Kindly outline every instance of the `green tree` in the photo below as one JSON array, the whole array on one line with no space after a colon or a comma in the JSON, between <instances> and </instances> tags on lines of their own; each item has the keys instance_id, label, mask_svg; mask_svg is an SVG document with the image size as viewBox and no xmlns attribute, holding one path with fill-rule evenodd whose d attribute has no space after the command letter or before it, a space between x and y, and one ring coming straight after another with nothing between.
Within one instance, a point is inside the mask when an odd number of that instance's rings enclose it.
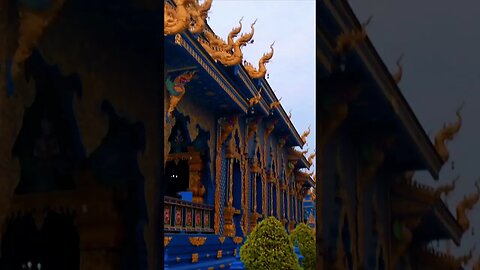
<instances>
[{"instance_id":1,"label":"green tree","mask_svg":"<svg viewBox=\"0 0 480 270\"><path fill-rule=\"evenodd\" d=\"M273 217L268 217L259 223L248 236L246 241L240 250L241 259L244 263L247 270L302 270L298 264L298 260L294 251L294 246L281 222Z\"/></svg>"},{"instance_id":2,"label":"green tree","mask_svg":"<svg viewBox=\"0 0 480 270\"><path fill-rule=\"evenodd\" d=\"M304 257L302 263L302 267L306 270L315 270L316 264L316 242L314 232L315 231L303 223L300 223L292 232L290 236L292 243L297 242L301 253Z\"/></svg>"}]
</instances>

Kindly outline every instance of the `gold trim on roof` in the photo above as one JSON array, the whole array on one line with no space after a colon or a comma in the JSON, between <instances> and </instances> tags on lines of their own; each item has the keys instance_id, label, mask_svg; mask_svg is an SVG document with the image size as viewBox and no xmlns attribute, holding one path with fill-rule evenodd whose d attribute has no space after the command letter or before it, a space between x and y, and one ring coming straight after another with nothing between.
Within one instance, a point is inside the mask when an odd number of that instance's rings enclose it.
<instances>
[{"instance_id":1,"label":"gold trim on roof","mask_svg":"<svg viewBox=\"0 0 480 270\"><path fill-rule=\"evenodd\" d=\"M251 78L256 79L264 78L267 72L266 65L270 60L273 56L274 52L273 46L275 42L273 42L270 46L271 50L269 53L265 53L260 59L258 63L258 69L257 69L249 62L248 61L244 61L244 66Z\"/></svg>"},{"instance_id":2,"label":"gold trim on roof","mask_svg":"<svg viewBox=\"0 0 480 270\"><path fill-rule=\"evenodd\" d=\"M301 138L304 144L305 143L306 143L307 140L306 140L310 133L311 132L310 127L309 125L308 128L308 129L302 133Z\"/></svg>"},{"instance_id":3,"label":"gold trim on roof","mask_svg":"<svg viewBox=\"0 0 480 270\"><path fill-rule=\"evenodd\" d=\"M458 205L456 210L457 218L459 224L465 232L470 226L470 221L468 217L467 216L467 211L471 210L478 201L480 198L480 188L477 180L475 184L477 191L476 193L469 196L465 196L461 202Z\"/></svg>"}]
</instances>

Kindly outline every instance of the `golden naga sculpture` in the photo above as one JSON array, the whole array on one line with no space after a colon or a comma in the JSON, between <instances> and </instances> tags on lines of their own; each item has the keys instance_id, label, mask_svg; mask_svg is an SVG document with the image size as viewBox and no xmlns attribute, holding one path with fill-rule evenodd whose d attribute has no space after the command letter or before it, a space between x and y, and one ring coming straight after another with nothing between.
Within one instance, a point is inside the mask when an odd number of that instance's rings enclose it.
<instances>
[{"instance_id":1,"label":"golden naga sculpture","mask_svg":"<svg viewBox=\"0 0 480 270\"><path fill-rule=\"evenodd\" d=\"M236 65L242 63L243 57L243 53L241 48L250 42L253 37L254 33L254 27L256 20L251 24L251 32L249 33L242 34L239 38L234 41L234 39L240 32L242 27L241 20L239 22L240 26L232 29L228 36L228 43L209 31L203 31L205 38L199 37L198 40L202 46L210 55L214 60L219 62L226 66L231 66Z\"/></svg>"},{"instance_id":2,"label":"golden naga sculpture","mask_svg":"<svg viewBox=\"0 0 480 270\"><path fill-rule=\"evenodd\" d=\"M253 97L249 99L248 100L249 107L251 107L259 103L261 99L261 93L262 89L260 89L258 93L258 94Z\"/></svg>"},{"instance_id":3,"label":"golden naga sculpture","mask_svg":"<svg viewBox=\"0 0 480 270\"><path fill-rule=\"evenodd\" d=\"M401 81L403 74L403 69L400 63L403 57L403 55L402 54L396 62L397 68L398 66L398 70L393 76L394 80L397 84Z\"/></svg>"},{"instance_id":4,"label":"golden naga sculpture","mask_svg":"<svg viewBox=\"0 0 480 270\"><path fill-rule=\"evenodd\" d=\"M19 15L19 29L18 46L15 51L12 62L11 73L12 78L18 78L22 63L31 56L32 50L37 44L46 28L63 6L64 0L53 0L51 4L44 10L38 10L29 6L24 3L20 6Z\"/></svg>"},{"instance_id":5,"label":"golden naga sculpture","mask_svg":"<svg viewBox=\"0 0 480 270\"><path fill-rule=\"evenodd\" d=\"M303 143L306 143L306 140L309 134L311 133L310 126L307 127L309 128L305 131L303 133L301 136L301 141L302 139Z\"/></svg>"},{"instance_id":6,"label":"golden naga sculpture","mask_svg":"<svg viewBox=\"0 0 480 270\"><path fill-rule=\"evenodd\" d=\"M464 199L458 205L456 210L457 220L459 224L465 232L470 226L470 222L468 217L467 216L467 211L471 210L476 203L477 203L480 198L480 188L477 181L475 184L477 191L475 194L468 196L464 197Z\"/></svg>"},{"instance_id":7,"label":"golden naga sculpture","mask_svg":"<svg viewBox=\"0 0 480 270\"><path fill-rule=\"evenodd\" d=\"M455 189L455 185L456 181L460 178L459 177L458 175L450 184L443 185L438 187L435 191L434 193L436 197L441 197L442 193L443 194L446 196Z\"/></svg>"},{"instance_id":8,"label":"golden naga sculpture","mask_svg":"<svg viewBox=\"0 0 480 270\"><path fill-rule=\"evenodd\" d=\"M454 137L454 135L458 133L462 125L462 117L460 113L463 107L463 103L456 112L457 118L457 122L449 125L444 125L444 126L436 136L435 139L435 147L438 153L444 162L448 161L449 157L449 152L446 146L446 141L451 141Z\"/></svg>"},{"instance_id":9,"label":"golden naga sculpture","mask_svg":"<svg viewBox=\"0 0 480 270\"><path fill-rule=\"evenodd\" d=\"M274 52L273 46L275 42L273 42L270 46L271 51L268 53L263 54L258 63L258 69L255 68L250 62L244 61L244 66L251 78L256 79L264 78L267 72L266 65L270 60L273 56Z\"/></svg>"},{"instance_id":10,"label":"golden naga sculpture","mask_svg":"<svg viewBox=\"0 0 480 270\"><path fill-rule=\"evenodd\" d=\"M185 85L192 80L195 74L195 71L191 72L185 72L178 76L172 81L170 77L169 76L166 80L166 87L170 97L169 104L168 112L167 113L168 117L171 117L172 112L174 111L176 107L183 97L185 93Z\"/></svg>"},{"instance_id":11,"label":"golden naga sculpture","mask_svg":"<svg viewBox=\"0 0 480 270\"><path fill-rule=\"evenodd\" d=\"M166 2L164 4L164 35L174 35L189 30L193 33L197 34L202 32L206 26L206 19L212 3L212 0L205 0L204 4L199 4L198 0L174 0L176 7L174 7L170 4Z\"/></svg>"},{"instance_id":12,"label":"golden naga sculpture","mask_svg":"<svg viewBox=\"0 0 480 270\"><path fill-rule=\"evenodd\" d=\"M313 160L314 159L316 155L316 151L314 150L312 154L310 154L310 157L309 155L308 160L309 164L312 164Z\"/></svg>"},{"instance_id":13,"label":"golden naga sculpture","mask_svg":"<svg viewBox=\"0 0 480 270\"><path fill-rule=\"evenodd\" d=\"M346 51L355 47L359 44L365 41L366 37L367 37L366 28L370 22L372 18L372 16L370 16L368 20L364 23L363 22L362 26L360 30L352 30L349 32L345 32L338 36L337 39L336 49L335 50L337 54L340 54Z\"/></svg>"}]
</instances>

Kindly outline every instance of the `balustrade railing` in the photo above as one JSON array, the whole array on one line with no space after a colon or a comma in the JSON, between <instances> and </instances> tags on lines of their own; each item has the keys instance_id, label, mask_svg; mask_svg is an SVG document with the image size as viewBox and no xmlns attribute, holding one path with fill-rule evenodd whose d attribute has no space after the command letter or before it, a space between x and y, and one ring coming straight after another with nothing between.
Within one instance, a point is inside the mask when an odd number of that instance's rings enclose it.
<instances>
[{"instance_id":1,"label":"balustrade railing","mask_svg":"<svg viewBox=\"0 0 480 270\"><path fill-rule=\"evenodd\" d=\"M172 233L175 232L189 232L210 233L214 233L213 224L213 215L214 207L210 205L194 203L170 197L164 196L164 231Z\"/></svg>"}]
</instances>

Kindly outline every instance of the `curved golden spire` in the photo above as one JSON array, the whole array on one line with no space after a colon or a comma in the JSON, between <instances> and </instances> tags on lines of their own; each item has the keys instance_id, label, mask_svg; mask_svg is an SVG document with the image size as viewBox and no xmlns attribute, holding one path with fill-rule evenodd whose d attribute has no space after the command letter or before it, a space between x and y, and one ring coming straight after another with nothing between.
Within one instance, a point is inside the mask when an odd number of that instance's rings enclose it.
<instances>
[{"instance_id":1,"label":"curved golden spire","mask_svg":"<svg viewBox=\"0 0 480 270\"><path fill-rule=\"evenodd\" d=\"M316 151L314 150L312 154L310 154L310 157L309 155L308 160L309 164L312 164L313 160L314 159L316 155Z\"/></svg>"},{"instance_id":2,"label":"curved golden spire","mask_svg":"<svg viewBox=\"0 0 480 270\"><path fill-rule=\"evenodd\" d=\"M462 125L462 117L460 113L462 109L464 104L463 104L457 109L456 113L457 117L457 122L453 123L454 124L446 125L444 123L444 126L435 137L435 147L438 153L444 162L448 161L449 157L449 152L446 146L446 142L452 140L454 136L454 135L458 133Z\"/></svg>"},{"instance_id":3,"label":"curved golden spire","mask_svg":"<svg viewBox=\"0 0 480 270\"><path fill-rule=\"evenodd\" d=\"M305 142L306 144L306 140L311 131L310 129L310 125L309 125L307 130L303 132L302 136L301 134L301 138L304 144Z\"/></svg>"},{"instance_id":4,"label":"curved golden spire","mask_svg":"<svg viewBox=\"0 0 480 270\"><path fill-rule=\"evenodd\" d=\"M477 191L476 193L469 196L464 197L464 198L458 205L456 211L457 216L457 220L459 224L465 232L470 226L470 222L467 216L467 211L471 210L476 203L477 203L480 198L480 188L478 184L478 179L475 183L475 184Z\"/></svg>"},{"instance_id":5,"label":"curved golden spire","mask_svg":"<svg viewBox=\"0 0 480 270\"><path fill-rule=\"evenodd\" d=\"M360 30L355 29L348 32L345 32L341 34L341 35L337 37L337 42L335 50L337 54L339 54L353 48L364 41L366 39L367 35L366 31L366 27L370 23L373 16L370 16L366 22L362 24L362 25Z\"/></svg>"},{"instance_id":6,"label":"curved golden spire","mask_svg":"<svg viewBox=\"0 0 480 270\"><path fill-rule=\"evenodd\" d=\"M403 74L403 69L401 63L402 57L403 59L403 53L396 62L396 64L398 68L397 72L393 75L394 80L397 84L401 81Z\"/></svg>"},{"instance_id":7,"label":"curved golden spire","mask_svg":"<svg viewBox=\"0 0 480 270\"><path fill-rule=\"evenodd\" d=\"M249 33L245 33L240 36L235 42L239 47L246 45L249 41L250 42L253 37L255 31L254 30L254 26L257 20L255 18L255 20L251 25L251 32Z\"/></svg>"},{"instance_id":8,"label":"curved golden spire","mask_svg":"<svg viewBox=\"0 0 480 270\"><path fill-rule=\"evenodd\" d=\"M274 52L273 46L275 42L273 42L270 46L271 51L268 53L263 54L263 55L260 59L258 65L258 69L257 69L250 63L246 61L244 61L244 65L251 78L258 79L263 78L266 74L267 72L266 65L270 60L273 56Z\"/></svg>"},{"instance_id":9,"label":"curved golden spire","mask_svg":"<svg viewBox=\"0 0 480 270\"><path fill-rule=\"evenodd\" d=\"M446 196L455 189L455 184L456 182L459 178L459 176L458 176L453 179L453 181L449 184L447 184L437 187L434 193L436 197L441 197L442 194L446 194L444 195Z\"/></svg>"},{"instance_id":10,"label":"curved golden spire","mask_svg":"<svg viewBox=\"0 0 480 270\"><path fill-rule=\"evenodd\" d=\"M237 27L232 28L231 32L228 34L228 38L227 41L229 46L228 50L231 50L233 46L234 42L234 38L237 37L240 32L242 28L242 24L243 16L239 21L239 26Z\"/></svg>"}]
</instances>

